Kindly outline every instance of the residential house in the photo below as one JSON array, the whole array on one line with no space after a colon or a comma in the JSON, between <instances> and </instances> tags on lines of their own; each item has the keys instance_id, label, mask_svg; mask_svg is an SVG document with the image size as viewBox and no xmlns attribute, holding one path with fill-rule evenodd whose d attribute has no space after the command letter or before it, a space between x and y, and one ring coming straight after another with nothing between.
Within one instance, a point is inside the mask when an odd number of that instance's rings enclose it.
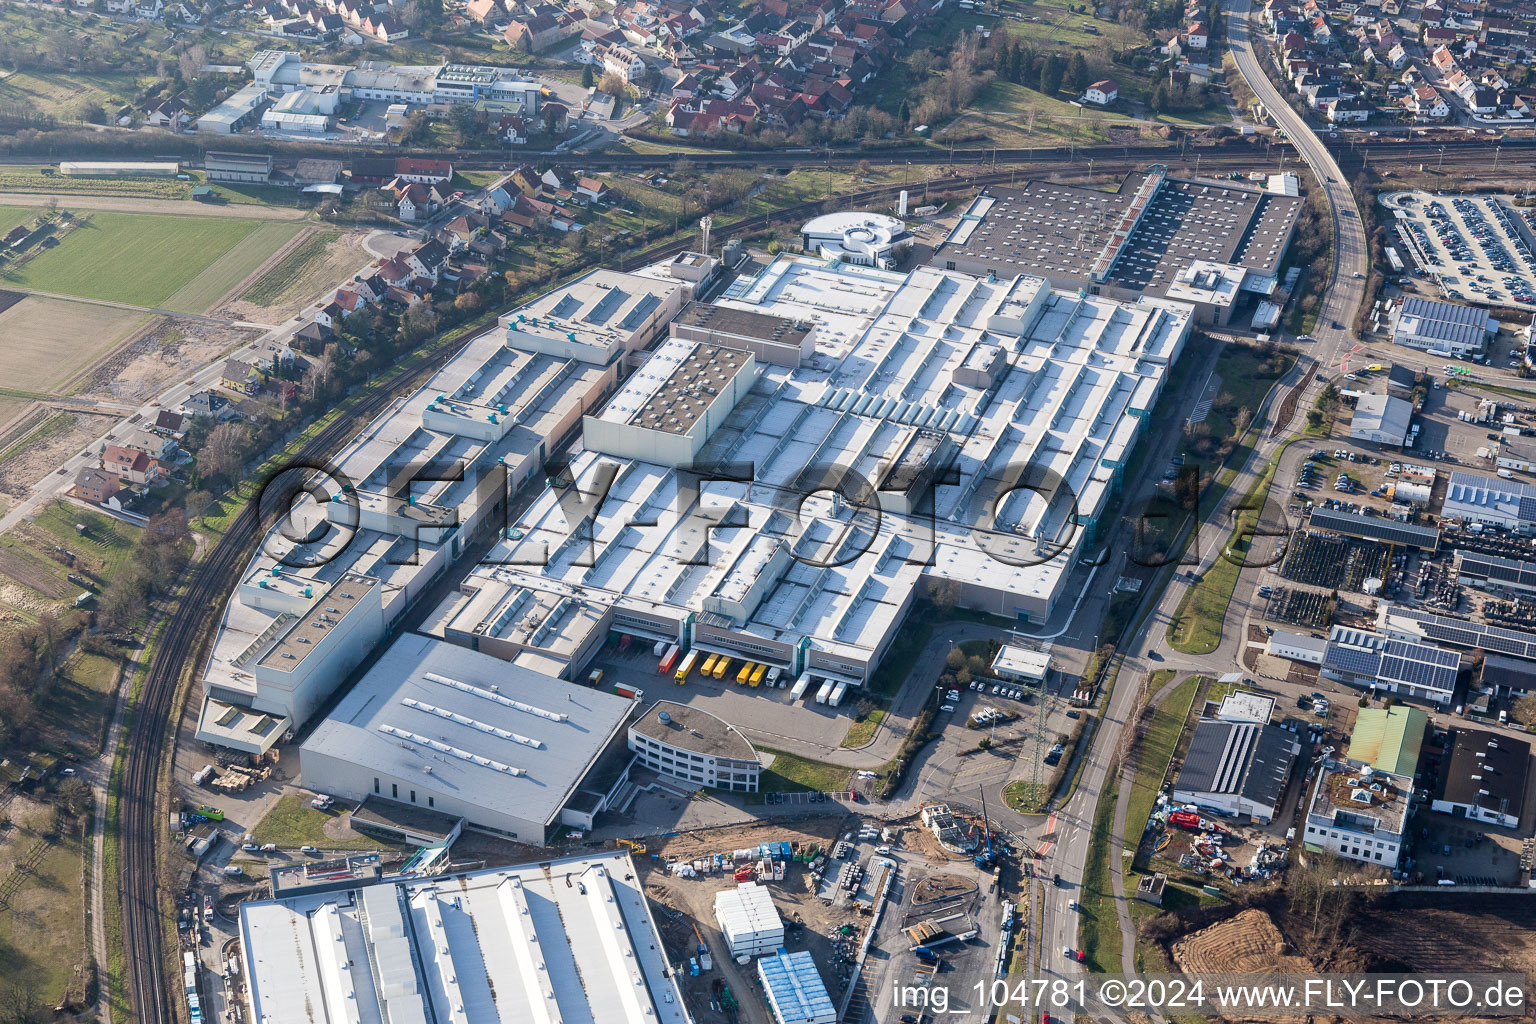
<instances>
[{"instance_id":1,"label":"residential house","mask_svg":"<svg viewBox=\"0 0 1536 1024\"><path fill-rule=\"evenodd\" d=\"M384 285L385 295L381 295L382 300L391 288L409 287L415 273L406 261L396 255L396 257L381 259L377 265L377 276Z\"/></svg>"},{"instance_id":2,"label":"residential house","mask_svg":"<svg viewBox=\"0 0 1536 1024\"><path fill-rule=\"evenodd\" d=\"M451 162L443 160L401 157L395 161L394 174L396 178L409 183L433 184L448 183L455 173Z\"/></svg>"},{"instance_id":3,"label":"residential house","mask_svg":"<svg viewBox=\"0 0 1536 1024\"><path fill-rule=\"evenodd\" d=\"M184 434L186 426L191 417L187 413L166 409L160 409L157 414L154 426L154 430L178 439Z\"/></svg>"},{"instance_id":4,"label":"residential house","mask_svg":"<svg viewBox=\"0 0 1536 1024\"><path fill-rule=\"evenodd\" d=\"M566 104L556 101L547 101L540 107L540 119L547 129L554 134L562 134L569 128L569 109Z\"/></svg>"},{"instance_id":5,"label":"residential house","mask_svg":"<svg viewBox=\"0 0 1536 1024\"><path fill-rule=\"evenodd\" d=\"M1372 105L1358 98L1352 99L1335 99L1328 103L1325 109L1329 121L1335 124L1358 123L1364 123L1368 121L1373 109Z\"/></svg>"},{"instance_id":6,"label":"residential house","mask_svg":"<svg viewBox=\"0 0 1536 1024\"><path fill-rule=\"evenodd\" d=\"M527 119L519 114L505 114L498 120L497 130L509 145L523 145L527 143L529 131Z\"/></svg>"},{"instance_id":7,"label":"residential house","mask_svg":"<svg viewBox=\"0 0 1536 1024\"><path fill-rule=\"evenodd\" d=\"M145 117L145 124L152 127L161 127L173 132L179 132L185 124L187 119L185 113L186 106L182 97L177 96L163 101L148 111Z\"/></svg>"},{"instance_id":8,"label":"residential house","mask_svg":"<svg viewBox=\"0 0 1536 1024\"><path fill-rule=\"evenodd\" d=\"M144 452L152 458L162 461L167 460L173 456L177 448L175 440L170 437L140 428L131 428L124 434L119 442L119 446L126 449Z\"/></svg>"},{"instance_id":9,"label":"residential house","mask_svg":"<svg viewBox=\"0 0 1536 1024\"><path fill-rule=\"evenodd\" d=\"M1100 106L1106 106L1115 102L1118 97L1118 83L1112 79L1103 79L1090 84L1084 95L1084 102Z\"/></svg>"},{"instance_id":10,"label":"residential house","mask_svg":"<svg viewBox=\"0 0 1536 1024\"><path fill-rule=\"evenodd\" d=\"M357 284L352 286L339 288L336 293L334 301L344 319L366 308L371 301L377 301L369 293L365 293Z\"/></svg>"},{"instance_id":11,"label":"residential house","mask_svg":"<svg viewBox=\"0 0 1536 1024\"><path fill-rule=\"evenodd\" d=\"M225 361L220 381L221 385L231 390L248 395L255 394L260 388L263 375L259 369L247 361L237 358L230 358Z\"/></svg>"},{"instance_id":12,"label":"residential house","mask_svg":"<svg viewBox=\"0 0 1536 1024\"><path fill-rule=\"evenodd\" d=\"M607 184L600 179L584 176L577 181L576 194L587 201L601 201L607 199L611 190Z\"/></svg>"},{"instance_id":13,"label":"residential house","mask_svg":"<svg viewBox=\"0 0 1536 1024\"><path fill-rule=\"evenodd\" d=\"M312 315L315 322L328 329L332 329L343 317L343 311L339 305L334 301L321 304L314 309Z\"/></svg>"},{"instance_id":14,"label":"residential house","mask_svg":"<svg viewBox=\"0 0 1536 1024\"><path fill-rule=\"evenodd\" d=\"M578 179L575 175L558 167L550 167L539 177L543 190L551 192L573 192Z\"/></svg>"},{"instance_id":15,"label":"residential house","mask_svg":"<svg viewBox=\"0 0 1536 1024\"><path fill-rule=\"evenodd\" d=\"M209 416L219 419L229 418L233 414L233 410L225 397L212 390L204 390L190 395L182 405L182 410L192 416ZM230 369L226 366L226 372Z\"/></svg>"},{"instance_id":16,"label":"residential house","mask_svg":"<svg viewBox=\"0 0 1536 1024\"><path fill-rule=\"evenodd\" d=\"M531 196L535 195L540 191L542 183L538 173L530 164L523 164L513 169L508 183L516 188L521 195Z\"/></svg>"},{"instance_id":17,"label":"residential house","mask_svg":"<svg viewBox=\"0 0 1536 1024\"><path fill-rule=\"evenodd\" d=\"M1440 121L1449 116L1450 108L1439 92L1435 88L1425 85L1417 88L1403 98L1403 106L1419 121Z\"/></svg>"},{"instance_id":18,"label":"residential house","mask_svg":"<svg viewBox=\"0 0 1536 1024\"><path fill-rule=\"evenodd\" d=\"M505 10L497 0L469 0L465 7L465 13L467 17L479 24L495 23L501 21L505 15Z\"/></svg>"},{"instance_id":19,"label":"residential house","mask_svg":"<svg viewBox=\"0 0 1536 1024\"><path fill-rule=\"evenodd\" d=\"M1191 49L1203 50L1208 47L1208 38L1209 34L1207 26L1202 22L1197 22L1191 26L1183 36L1184 41Z\"/></svg>"},{"instance_id":20,"label":"residential house","mask_svg":"<svg viewBox=\"0 0 1536 1024\"><path fill-rule=\"evenodd\" d=\"M152 486L164 479L159 462L144 452L115 445L109 445L106 449L103 458L103 467L107 472L115 475L124 483L141 486Z\"/></svg>"},{"instance_id":21,"label":"residential house","mask_svg":"<svg viewBox=\"0 0 1536 1024\"><path fill-rule=\"evenodd\" d=\"M121 490L121 485L117 476L102 469L91 467L82 467L75 476L73 494L82 500L96 504L112 507L120 507L117 497Z\"/></svg>"},{"instance_id":22,"label":"residential house","mask_svg":"<svg viewBox=\"0 0 1536 1024\"><path fill-rule=\"evenodd\" d=\"M316 356L321 354L334 337L334 332L330 327L315 321L309 321L293 335L293 345L307 355Z\"/></svg>"},{"instance_id":23,"label":"residential house","mask_svg":"<svg viewBox=\"0 0 1536 1024\"><path fill-rule=\"evenodd\" d=\"M410 184L398 190L396 194L396 205L399 218L408 223L413 223L421 216L430 212L433 207L430 190L426 186L419 184Z\"/></svg>"},{"instance_id":24,"label":"residential house","mask_svg":"<svg viewBox=\"0 0 1536 1024\"><path fill-rule=\"evenodd\" d=\"M513 49L531 53L538 53L559 45L580 32L580 26L570 16L541 13L522 21L515 20L505 28L503 35L505 40Z\"/></svg>"},{"instance_id":25,"label":"residential house","mask_svg":"<svg viewBox=\"0 0 1536 1024\"><path fill-rule=\"evenodd\" d=\"M618 76L627 84L632 84L642 79L646 74L647 66L639 54L625 45L615 45L604 48L599 55L605 73Z\"/></svg>"}]
</instances>

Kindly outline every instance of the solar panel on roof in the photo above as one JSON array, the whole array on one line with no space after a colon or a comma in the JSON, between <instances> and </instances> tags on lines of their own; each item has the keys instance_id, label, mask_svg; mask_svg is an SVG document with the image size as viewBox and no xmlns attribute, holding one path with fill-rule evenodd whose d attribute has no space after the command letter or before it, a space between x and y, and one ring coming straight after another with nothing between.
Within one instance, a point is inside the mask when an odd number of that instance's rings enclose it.
<instances>
[{"instance_id":1,"label":"solar panel on roof","mask_svg":"<svg viewBox=\"0 0 1536 1024\"><path fill-rule=\"evenodd\" d=\"M1342 645L1330 644L1325 655L1325 664L1358 675L1373 675L1377 674L1382 658L1377 652Z\"/></svg>"}]
</instances>

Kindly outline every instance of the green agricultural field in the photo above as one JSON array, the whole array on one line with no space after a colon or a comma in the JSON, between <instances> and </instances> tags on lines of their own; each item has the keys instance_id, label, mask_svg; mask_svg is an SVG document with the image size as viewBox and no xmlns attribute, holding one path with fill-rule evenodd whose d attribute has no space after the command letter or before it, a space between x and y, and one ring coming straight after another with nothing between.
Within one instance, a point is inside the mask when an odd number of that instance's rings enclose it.
<instances>
[{"instance_id":1,"label":"green agricultural field","mask_svg":"<svg viewBox=\"0 0 1536 1024\"><path fill-rule=\"evenodd\" d=\"M15 227L28 222L41 211L36 208L22 207L0 206L0 234L7 233Z\"/></svg>"},{"instance_id":2,"label":"green agricultural field","mask_svg":"<svg viewBox=\"0 0 1536 1024\"><path fill-rule=\"evenodd\" d=\"M7 284L39 291L159 307L264 225L255 220L98 212L81 218L80 224L62 235L58 243L0 277L0 288ZM280 244L263 235L266 257ZM289 225L289 237L298 226Z\"/></svg>"},{"instance_id":3,"label":"green agricultural field","mask_svg":"<svg viewBox=\"0 0 1536 1024\"><path fill-rule=\"evenodd\" d=\"M292 221L263 222L237 245L226 252L165 302L166 308L189 313L204 313L259 269L262 264L297 235L303 225Z\"/></svg>"}]
</instances>

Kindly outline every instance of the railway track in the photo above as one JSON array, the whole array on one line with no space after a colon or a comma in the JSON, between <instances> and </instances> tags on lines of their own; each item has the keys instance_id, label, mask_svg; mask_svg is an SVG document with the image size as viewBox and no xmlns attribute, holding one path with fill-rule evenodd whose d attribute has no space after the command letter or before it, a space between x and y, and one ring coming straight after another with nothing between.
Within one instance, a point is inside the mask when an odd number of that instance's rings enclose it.
<instances>
[{"instance_id":1,"label":"railway track","mask_svg":"<svg viewBox=\"0 0 1536 1024\"><path fill-rule=\"evenodd\" d=\"M206 623L218 615L260 529L291 497L293 488L264 490L259 507L249 502L195 573L167 622L133 710L120 795L119 835L122 849L124 950L135 1018L141 1024L168 1024L176 1019L171 988L167 988L162 943L162 914L155 855L158 805L157 784L172 726L175 696L181 676L200 649ZM780 167L797 165L871 163L955 164L972 170L927 181L927 187L941 192L1009 183L1018 179L1017 171L981 172L981 167L994 162L1031 162L1032 173L1045 175L1092 161L1099 170L1123 172L1156 160L1185 162L1189 156L1167 146L1108 146L1076 149L918 151L701 154L684 151L652 155L582 154L581 162L591 170L663 166L685 156L702 169L718 166ZM355 430L358 421L373 417L403 388L450 356L458 344L444 344L396 373L348 416L329 425L303 446L297 457L314 460L335 451ZM722 228L732 234L749 234L807 216L832 198L846 208L895 198L903 188L915 191L922 182L878 186L746 217ZM1443 144L1445 164L1485 163L1488 146L1481 140L1447 143L1414 140L1356 145L1355 151L1400 158L1439 156ZM1250 165L1269 154L1248 143L1198 149L1205 167ZM667 258L693 245L691 237L652 245L620 263L625 270ZM455 161L469 168L507 161L506 152L457 155ZM1506 141L1507 160L1536 154L1536 142Z\"/></svg>"},{"instance_id":2,"label":"railway track","mask_svg":"<svg viewBox=\"0 0 1536 1024\"><path fill-rule=\"evenodd\" d=\"M204 561L195 567L190 583L167 621L133 710L120 795L119 833L122 853L122 908L126 970L132 979L131 1001L138 1024L169 1024L178 1019L172 1001L178 989L167 988L162 933L164 920L155 854L157 829L163 825L156 785L167 754L166 745L174 730L175 694L184 671L197 655L208 623L218 616L262 527L285 506L301 485L296 478L290 486L263 489L259 505L249 501ZM326 426L298 451L297 460L317 460L332 453L356 431L358 423L380 413L396 394L439 365L461 346L462 336L413 361L380 386L350 414Z\"/></svg>"}]
</instances>

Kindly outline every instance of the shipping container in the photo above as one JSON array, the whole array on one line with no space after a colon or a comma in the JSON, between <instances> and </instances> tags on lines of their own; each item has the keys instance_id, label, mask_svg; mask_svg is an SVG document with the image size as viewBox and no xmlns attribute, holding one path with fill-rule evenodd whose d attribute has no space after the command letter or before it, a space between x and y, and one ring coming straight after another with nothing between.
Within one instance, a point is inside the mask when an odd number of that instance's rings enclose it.
<instances>
[{"instance_id":1,"label":"shipping container","mask_svg":"<svg viewBox=\"0 0 1536 1024\"><path fill-rule=\"evenodd\" d=\"M829 703L829 699L835 688L836 685L832 679L826 679L822 683L816 697L816 703L825 705Z\"/></svg>"},{"instance_id":2,"label":"shipping container","mask_svg":"<svg viewBox=\"0 0 1536 1024\"><path fill-rule=\"evenodd\" d=\"M717 662L712 676L717 679L723 679L729 671L734 660L722 655Z\"/></svg>"},{"instance_id":3,"label":"shipping container","mask_svg":"<svg viewBox=\"0 0 1536 1024\"><path fill-rule=\"evenodd\" d=\"M666 648L659 664L658 671L661 675L673 671L677 662L680 651L680 646L673 644Z\"/></svg>"},{"instance_id":4,"label":"shipping container","mask_svg":"<svg viewBox=\"0 0 1536 1024\"><path fill-rule=\"evenodd\" d=\"M714 653L709 653L704 662L701 668L701 675L707 677L712 676L719 660L721 656Z\"/></svg>"},{"instance_id":5,"label":"shipping container","mask_svg":"<svg viewBox=\"0 0 1536 1024\"><path fill-rule=\"evenodd\" d=\"M653 656L660 658L667 649L668 645L667 640L657 640L653 646Z\"/></svg>"},{"instance_id":6,"label":"shipping container","mask_svg":"<svg viewBox=\"0 0 1536 1024\"><path fill-rule=\"evenodd\" d=\"M797 700L804 696L811 682L811 678L808 673L800 675L792 687L790 693L791 700Z\"/></svg>"},{"instance_id":7,"label":"shipping container","mask_svg":"<svg viewBox=\"0 0 1536 1024\"><path fill-rule=\"evenodd\" d=\"M750 680L750 685L754 687L760 686L767 670L767 665L758 664L755 667Z\"/></svg>"},{"instance_id":8,"label":"shipping container","mask_svg":"<svg viewBox=\"0 0 1536 1024\"><path fill-rule=\"evenodd\" d=\"M836 684L828 701L829 705L835 706L839 704L847 691L848 683L839 681Z\"/></svg>"},{"instance_id":9,"label":"shipping container","mask_svg":"<svg viewBox=\"0 0 1536 1024\"><path fill-rule=\"evenodd\" d=\"M736 681L738 685L746 685L750 679L755 667L753 663L749 662L744 662L741 668L736 674Z\"/></svg>"}]
</instances>

